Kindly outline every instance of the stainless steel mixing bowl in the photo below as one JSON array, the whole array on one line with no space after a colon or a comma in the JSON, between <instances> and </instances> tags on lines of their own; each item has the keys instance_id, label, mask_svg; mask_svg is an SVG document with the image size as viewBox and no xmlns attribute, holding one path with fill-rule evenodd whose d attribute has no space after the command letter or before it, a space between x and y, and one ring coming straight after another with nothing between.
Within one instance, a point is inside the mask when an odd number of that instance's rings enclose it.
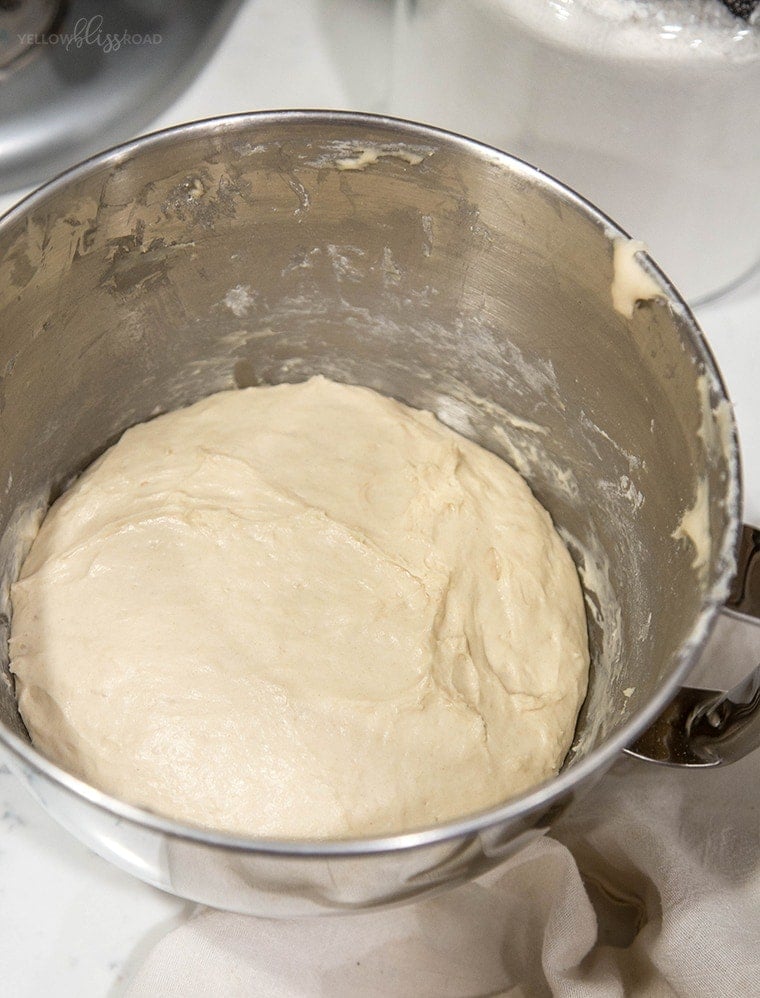
<instances>
[{"instance_id":1,"label":"stainless steel mixing bowl","mask_svg":"<svg viewBox=\"0 0 760 998\"><path fill-rule=\"evenodd\" d=\"M585 581L593 662L590 691L567 764L559 777L486 813L392 837L350 841L272 841L238 838L180 824L113 799L58 769L33 749L17 712L7 662L1 687L2 737L9 763L45 808L91 848L140 878L182 896L237 911L281 915L356 909L407 899L465 880L495 865L547 828L658 716L675 696L726 597L734 568L740 504L737 447L730 413L715 365L693 318L662 274L642 259L665 298L640 303L629 320L612 307L613 239L623 236L611 222L562 185L500 152L434 129L364 115L282 111L206 121L152 135L98 156L53 181L11 211L0 224L0 518L6 639L8 628L8 582L16 571L24 511L55 494L129 425L228 386L301 380L316 372L365 385L438 413L441 419L519 466L564 533ZM686 761L710 763L690 732L696 699L685 716L674 711L641 751L667 758L680 734ZM736 731L730 700L720 716Z\"/></svg>"}]
</instances>

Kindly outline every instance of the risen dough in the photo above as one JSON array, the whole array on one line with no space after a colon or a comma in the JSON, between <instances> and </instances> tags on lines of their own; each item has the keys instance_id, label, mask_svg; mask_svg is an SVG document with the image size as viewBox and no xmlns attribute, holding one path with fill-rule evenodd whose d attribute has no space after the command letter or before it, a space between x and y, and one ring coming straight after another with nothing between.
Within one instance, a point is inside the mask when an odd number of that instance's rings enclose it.
<instances>
[{"instance_id":1,"label":"risen dough","mask_svg":"<svg viewBox=\"0 0 760 998\"><path fill-rule=\"evenodd\" d=\"M555 773L569 748L588 673L586 625L577 572L549 517L521 478L501 460L443 426L429 413L414 410L366 389L315 378L307 383L224 392L129 430L51 507L13 589L12 668L16 675L20 710L36 746L60 765L119 798L189 822L240 833L270 836L336 837L407 830L497 804Z\"/></svg>"}]
</instances>

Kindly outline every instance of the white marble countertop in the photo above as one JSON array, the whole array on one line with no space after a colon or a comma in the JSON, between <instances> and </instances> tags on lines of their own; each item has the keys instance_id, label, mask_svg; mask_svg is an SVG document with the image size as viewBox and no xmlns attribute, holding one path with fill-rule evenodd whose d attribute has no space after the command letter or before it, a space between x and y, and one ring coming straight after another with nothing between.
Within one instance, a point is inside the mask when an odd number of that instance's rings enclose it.
<instances>
[{"instance_id":1,"label":"white marble countertop","mask_svg":"<svg viewBox=\"0 0 760 998\"><path fill-rule=\"evenodd\" d=\"M3 917L2 993L17 998L113 996L121 994L126 980L155 940L191 910L189 905L130 878L87 850L48 817L4 767L0 766L0 907ZM376 0L248 0L211 61L189 89L152 127L223 113L275 107L345 107L374 111L382 102L389 38L388 8ZM745 519L760 523L760 274L728 297L697 312L735 403L742 441L746 492ZM20 195L0 197L0 210L10 206ZM360 52L354 42L361 35Z\"/></svg>"}]
</instances>

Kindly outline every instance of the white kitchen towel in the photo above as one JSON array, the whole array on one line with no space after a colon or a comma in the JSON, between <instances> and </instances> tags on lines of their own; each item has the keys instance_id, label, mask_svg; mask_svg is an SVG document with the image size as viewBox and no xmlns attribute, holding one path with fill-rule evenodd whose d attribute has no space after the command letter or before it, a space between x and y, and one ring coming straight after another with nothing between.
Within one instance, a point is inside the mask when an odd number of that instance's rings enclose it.
<instances>
[{"instance_id":1,"label":"white kitchen towel","mask_svg":"<svg viewBox=\"0 0 760 998\"><path fill-rule=\"evenodd\" d=\"M682 996L711 998L760 995L760 751L730 767L707 771L677 771L625 758L543 838L482 879L418 904L366 914L286 921L247 917L201 908L155 946L127 989L129 998L275 996L455 998L488 995L618 998L622 996Z\"/></svg>"}]
</instances>

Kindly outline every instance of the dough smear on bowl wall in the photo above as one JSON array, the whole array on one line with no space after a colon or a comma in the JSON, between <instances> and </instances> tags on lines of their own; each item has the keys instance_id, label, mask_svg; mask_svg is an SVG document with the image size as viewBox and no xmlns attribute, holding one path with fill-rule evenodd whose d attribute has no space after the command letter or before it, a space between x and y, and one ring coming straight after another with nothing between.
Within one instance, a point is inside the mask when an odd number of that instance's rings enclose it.
<instances>
[{"instance_id":1,"label":"dough smear on bowl wall","mask_svg":"<svg viewBox=\"0 0 760 998\"><path fill-rule=\"evenodd\" d=\"M521 477L502 460L423 413L366 389L314 378L305 383L224 392L130 429L50 508L12 592L11 656L20 710L36 747L66 769L114 796L171 817L218 830L260 836L336 838L398 832L447 821L497 804L557 773L569 748L588 679L589 658L583 598L574 564L547 514Z\"/></svg>"}]
</instances>

